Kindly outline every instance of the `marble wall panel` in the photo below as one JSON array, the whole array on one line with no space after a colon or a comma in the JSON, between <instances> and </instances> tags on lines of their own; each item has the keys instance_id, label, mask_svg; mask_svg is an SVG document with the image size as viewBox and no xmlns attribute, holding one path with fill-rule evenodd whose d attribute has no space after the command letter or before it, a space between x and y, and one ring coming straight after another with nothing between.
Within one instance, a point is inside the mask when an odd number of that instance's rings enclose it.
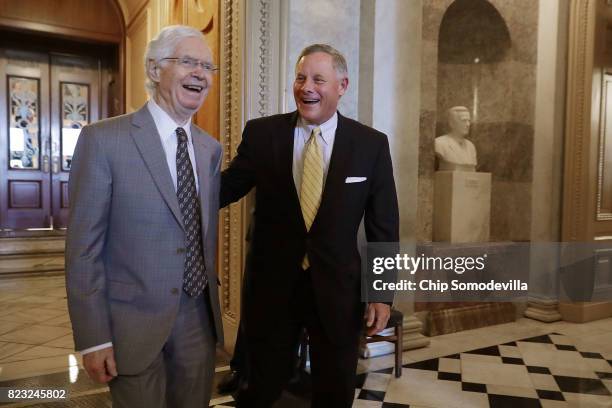
<instances>
[{"instance_id":1,"label":"marble wall panel","mask_svg":"<svg viewBox=\"0 0 612 408\"><path fill-rule=\"evenodd\" d=\"M509 82L512 90L512 121L533 125L535 122L535 100L536 78L536 66L532 64L526 64L515 60L511 65Z\"/></svg>"},{"instance_id":2,"label":"marble wall panel","mask_svg":"<svg viewBox=\"0 0 612 408\"><path fill-rule=\"evenodd\" d=\"M500 63L481 65L476 72L478 88L478 115L476 122L481 123L485 123L504 122L512 120L513 92L513 88L510 80L511 64L508 60Z\"/></svg>"},{"instance_id":3,"label":"marble wall panel","mask_svg":"<svg viewBox=\"0 0 612 408\"><path fill-rule=\"evenodd\" d=\"M375 16L375 3L368 1L363 1L360 6L360 27L359 50L359 76L358 91L359 95L358 102L358 117L360 122L369 126L373 126L374 83L375 37L376 33ZM356 86L354 82L351 86Z\"/></svg>"},{"instance_id":4,"label":"marble wall panel","mask_svg":"<svg viewBox=\"0 0 612 408\"><path fill-rule=\"evenodd\" d=\"M419 138L419 177L432 178L435 167L434 140L436 136L435 130L436 120L436 112L432 111L421 111L420 119Z\"/></svg>"},{"instance_id":5,"label":"marble wall panel","mask_svg":"<svg viewBox=\"0 0 612 408\"><path fill-rule=\"evenodd\" d=\"M433 217L433 176L435 169L434 138L435 138L435 125L436 115L435 111L421 111L420 119L419 142L419 175L417 192L418 196L417 205L416 231L415 235L418 242L431 242L433 232L432 227Z\"/></svg>"},{"instance_id":6,"label":"marble wall panel","mask_svg":"<svg viewBox=\"0 0 612 408\"><path fill-rule=\"evenodd\" d=\"M437 43L433 41L422 41L421 74L421 110L426 110L435 111L437 107Z\"/></svg>"},{"instance_id":7,"label":"marble wall panel","mask_svg":"<svg viewBox=\"0 0 612 408\"><path fill-rule=\"evenodd\" d=\"M531 183L511 182L498 181L492 184L491 207L492 216L490 225L491 237L491 242L508 241L530 241L531 211Z\"/></svg>"},{"instance_id":8,"label":"marble wall panel","mask_svg":"<svg viewBox=\"0 0 612 408\"><path fill-rule=\"evenodd\" d=\"M500 13L508 23L509 26L515 23L520 22L534 26L538 26L539 6L539 0L488 0Z\"/></svg>"},{"instance_id":9,"label":"marble wall panel","mask_svg":"<svg viewBox=\"0 0 612 408\"><path fill-rule=\"evenodd\" d=\"M533 127L525 124L512 122L499 122L497 123L479 123L472 129L470 139L477 148L478 162L477 170L492 173L494 183L498 181L531 182L533 165Z\"/></svg>"},{"instance_id":10,"label":"marble wall panel","mask_svg":"<svg viewBox=\"0 0 612 408\"><path fill-rule=\"evenodd\" d=\"M535 65L537 62L537 24L534 25L522 22L516 22L511 27L512 45L511 52L513 60L527 64Z\"/></svg>"},{"instance_id":11,"label":"marble wall panel","mask_svg":"<svg viewBox=\"0 0 612 408\"><path fill-rule=\"evenodd\" d=\"M436 43L438 42L439 29L444 12L454 0L428 0L423 3L423 41L432 41ZM430 29L434 27L438 27L438 29Z\"/></svg>"},{"instance_id":12,"label":"marble wall panel","mask_svg":"<svg viewBox=\"0 0 612 408\"><path fill-rule=\"evenodd\" d=\"M469 65L459 64L439 64L438 69L438 92L437 108L438 116L437 121L443 124L437 131L437 136L447 132L447 126L446 111L452 106L465 106L473 112L474 103L477 103L477 117L472 117L473 122L500 122L514 120L513 113L514 108L513 95L515 91L512 82L514 64L510 61L493 64L473 64ZM476 92L477 99L473 98ZM533 108L533 103L528 104Z\"/></svg>"},{"instance_id":13,"label":"marble wall panel","mask_svg":"<svg viewBox=\"0 0 612 408\"><path fill-rule=\"evenodd\" d=\"M473 91L474 85L471 80L474 73L471 65L461 64L451 64L439 63L437 73L437 98L436 111L438 112L437 119L438 122L446 122L446 110L454 106L467 106L471 111L473 104Z\"/></svg>"},{"instance_id":14,"label":"marble wall panel","mask_svg":"<svg viewBox=\"0 0 612 408\"><path fill-rule=\"evenodd\" d=\"M327 43L342 52L347 60L349 75L349 87L347 93L340 99L339 110L343 115L353 118L357 118L358 110L359 67L360 11L359 2L355 0L318 0L302 1L290 0L289 5L289 12L287 54L286 93L287 111L295 110L295 104L292 89L294 78L294 68L297 57L303 48L313 43Z\"/></svg>"},{"instance_id":15,"label":"marble wall panel","mask_svg":"<svg viewBox=\"0 0 612 408\"><path fill-rule=\"evenodd\" d=\"M434 190L433 178L428 178L422 177L419 178L417 194L418 194L418 200L416 234L415 234L417 242L421 243L426 242L431 242L432 238L433 206Z\"/></svg>"}]
</instances>

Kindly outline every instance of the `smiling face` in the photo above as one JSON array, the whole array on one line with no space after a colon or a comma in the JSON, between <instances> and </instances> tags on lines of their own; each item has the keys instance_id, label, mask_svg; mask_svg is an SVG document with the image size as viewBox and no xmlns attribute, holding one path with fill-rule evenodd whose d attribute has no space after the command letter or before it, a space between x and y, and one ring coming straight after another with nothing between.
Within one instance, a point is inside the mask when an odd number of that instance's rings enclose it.
<instances>
[{"instance_id":1,"label":"smiling face","mask_svg":"<svg viewBox=\"0 0 612 408\"><path fill-rule=\"evenodd\" d=\"M323 52L315 52L301 58L296 67L296 75L293 87L294 96L298 111L303 120L310 124L319 125L330 119L336 111L340 98L346 91L348 84L348 78L344 75L338 74L334 68L332 56Z\"/></svg>"},{"instance_id":2,"label":"smiling face","mask_svg":"<svg viewBox=\"0 0 612 408\"><path fill-rule=\"evenodd\" d=\"M148 66L149 76L157 85L156 92L154 98L157 104L163 109L180 125L184 124L202 105L212 84L212 74L204 69L201 65L194 68L183 67L177 60L165 60L157 62L151 61ZM210 49L202 39L195 37L187 37L179 41L171 57L176 58L189 58L212 65L212 55Z\"/></svg>"}]
</instances>

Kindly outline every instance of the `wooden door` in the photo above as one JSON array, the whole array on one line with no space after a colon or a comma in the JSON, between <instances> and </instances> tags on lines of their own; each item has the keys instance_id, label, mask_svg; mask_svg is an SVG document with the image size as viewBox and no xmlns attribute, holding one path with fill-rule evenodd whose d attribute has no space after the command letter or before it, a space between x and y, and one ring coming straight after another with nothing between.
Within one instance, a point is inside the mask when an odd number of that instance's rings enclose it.
<instances>
[{"instance_id":1,"label":"wooden door","mask_svg":"<svg viewBox=\"0 0 612 408\"><path fill-rule=\"evenodd\" d=\"M45 52L27 52L0 48L0 152L0 229L42 229L63 228L67 226L69 204L67 187L72 156L81 128L85 125L100 118L101 97L100 82L105 77L100 60L92 57L63 55Z\"/></svg>"},{"instance_id":2,"label":"wooden door","mask_svg":"<svg viewBox=\"0 0 612 408\"><path fill-rule=\"evenodd\" d=\"M0 228L18 229L33 228L48 228L52 225L51 212L50 145L49 100L48 96L49 82L48 55L41 53L28 52L0 49L0 211Z\"/></svg>"},{"instance_id":3,"label":"wooden door","mask_svg":"<svg viewBox=\"0 0 612 408\"><path fill-rule=\"evenodd\" d=\"M51 204L54 228L67 228L69 203L68 194L68 180L73 152L82 127L99 119L100 96L99 87L99 78L100 70L98 66L98 61L89 58L57 55L51 55L51 166Z\"/></svg>"}]
</instances>

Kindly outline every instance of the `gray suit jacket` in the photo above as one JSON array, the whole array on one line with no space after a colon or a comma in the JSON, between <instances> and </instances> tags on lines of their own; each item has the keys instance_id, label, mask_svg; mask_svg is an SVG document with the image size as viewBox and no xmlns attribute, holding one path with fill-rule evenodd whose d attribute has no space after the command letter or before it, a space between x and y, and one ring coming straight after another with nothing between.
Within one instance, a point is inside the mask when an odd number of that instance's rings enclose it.
<instances>
[{"instance_id":1,"label":"gray suit jacket","mask_svg":"<svg viewBox=\"0 0 612 408\"><path fill-rule=\"evenodd\" d=\"M69 310L73 328L76 349L81 350L112 341L120 374L135 374L149 366L161 350L173 327L182 294L185 255L182 217L161 142L152 117L145 106L137 112L97 122L83 129L74 154L69 184L71 206L66 245L66 281ZM222 148L219 143L193 124L192 133L201 201L203 246L209 285L207 290L211 304L217 341L222 344L223 337L215 269Z\"/></svg>"}]
</instances>

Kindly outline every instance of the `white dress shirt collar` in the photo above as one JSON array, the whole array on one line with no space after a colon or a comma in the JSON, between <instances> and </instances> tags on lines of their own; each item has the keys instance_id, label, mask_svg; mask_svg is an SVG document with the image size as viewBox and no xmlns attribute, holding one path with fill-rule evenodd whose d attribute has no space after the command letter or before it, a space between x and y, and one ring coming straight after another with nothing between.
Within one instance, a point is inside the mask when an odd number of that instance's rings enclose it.
<instances>
[{"instance_id":1,"label":"white dress shirt collar","mask_svg":"<svg viewBox=\"0 0 612 408\"><path fill-rule=\"evenodd\" d=\"M306 123L300 116L298 120L297 127L303 129L302 135L304 138L304 143L306 143L311 133L314 128L319 127L321 131L321 136L325 144L329 144L330 140L334 135L337 127L338 117L336 111L333 116L325 122L319 126Z\"/></svg>"},{"instance_id":2,"label":"white dress shirt collar","mask_svg":"<svg viewBox=\"0 0 612 408\"><path fill-rule=\"evenodd\" d=\"M188 139L191 139L191 117L183 124L178 124L171 118L169 114L165 111L151 98L147 104L148 109L152 116L158 131L162 140L171 137L177 138L174 133L177 127L182 127L185 131L187 133Z\"/></svg>"}]
</instances>

